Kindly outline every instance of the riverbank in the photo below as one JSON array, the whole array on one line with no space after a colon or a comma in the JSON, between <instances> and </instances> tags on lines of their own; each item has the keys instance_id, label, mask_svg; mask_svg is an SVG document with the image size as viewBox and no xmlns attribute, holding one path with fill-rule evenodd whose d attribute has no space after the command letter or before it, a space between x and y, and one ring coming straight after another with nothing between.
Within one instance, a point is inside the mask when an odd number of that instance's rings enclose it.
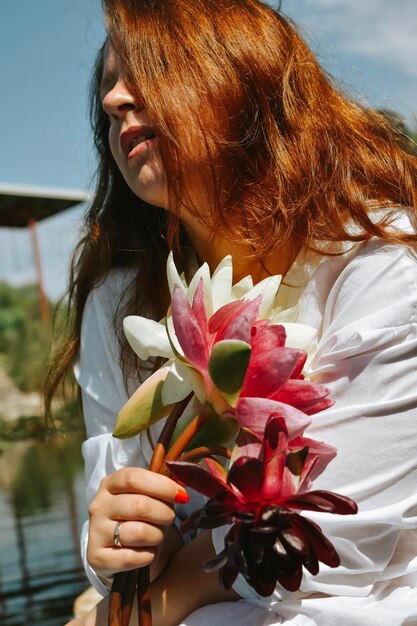
<instances>
[{"instance_id":1,"label":"riverbank","mask_svg":"<svg viewBox=\"0 0 417 626\"><path fill-rule=\"evenodd\" d=\"M4 359L0 359L0 396L1 400L0 407L0 418L6 422L11 422L16 421L20 418L29 417L41 417L43 413L42 408L42 403L41 394L37 392L33 392L25 393L20 391L6 371Z\"/></svg>"}]
</instances>

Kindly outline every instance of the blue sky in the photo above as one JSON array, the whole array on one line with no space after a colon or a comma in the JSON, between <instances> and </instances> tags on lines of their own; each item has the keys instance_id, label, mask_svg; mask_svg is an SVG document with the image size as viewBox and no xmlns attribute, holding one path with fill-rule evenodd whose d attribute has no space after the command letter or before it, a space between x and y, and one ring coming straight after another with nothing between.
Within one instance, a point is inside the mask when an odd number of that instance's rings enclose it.
<instances>
[{"instance_id":1,"label":"blue sky","mask_svg":"<svg viewBox=\"0 0 417 626\"><path fill-rule=\"evenodd\" d=\"M87 114L87 87L94 56L104 36L99 0L13 0L2 7L0 25L0 71L2 86L0 102L0 183L10 183L83 189L90 186L95 166ZM328 71L358 99L375 107L393 108L402 114L413 127L417 113L417 9L415 0L344 0L282 0L282 10L299 24L302 32ZM69 255L79 234L81 207L39 224L39 231L46 288L49 295L55 299L64 293ZM0 278L19 284L35 281L28 233L0 228Z\"/></svg>"}]
</instances>

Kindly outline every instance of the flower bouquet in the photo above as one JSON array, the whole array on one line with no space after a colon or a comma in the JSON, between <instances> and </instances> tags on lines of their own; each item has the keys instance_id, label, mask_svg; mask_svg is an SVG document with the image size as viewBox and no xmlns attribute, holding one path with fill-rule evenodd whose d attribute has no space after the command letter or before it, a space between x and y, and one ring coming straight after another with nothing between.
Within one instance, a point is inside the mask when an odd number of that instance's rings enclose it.
<instances>
[{"instance_id":1,"label":"flower bouquet","mask_svg":"<svg viewBox=\"0 0 417 626\"><path fill-rule=\"evenodd\" d=\"M125 318L124 329L129 343L140 358L163 357L167 361L139 387L119 413L114 433L119 438L133 437L159 419L166 419L150 465L151 470L164 473L208 497L206 503L181 524L184 532L228 526L223 550L210 563L201 564L206 571L218 570L221 584L229 590L240 573L261 596L271 595L277 583L291 591L299 589L304 568L314 575L319 572L319 562L335 568L341 562L332 544L317 524L299 512L306 511L346 514L356 513L358 507L352 500L336 493L311 489L313 481L336 455L336 448L303 436L312 415L333 405L327 388L309 381L304 374L307 360L314 351L316 329L297 323L278 323L280 312L276 305L280 276L272 276L253 286L250 276L232 285L232 259L226 256L211 277L207 264L200 267L188 286L178 273L171 254L166 265L172 301L166 317L159 323L137 316ZM109 623L114 626L128 624L134 592L138 588L139 624L145 626L151 624L149 589L149 567L135 572L116 574L111 593Z\"/></svg>"}]
</instances>

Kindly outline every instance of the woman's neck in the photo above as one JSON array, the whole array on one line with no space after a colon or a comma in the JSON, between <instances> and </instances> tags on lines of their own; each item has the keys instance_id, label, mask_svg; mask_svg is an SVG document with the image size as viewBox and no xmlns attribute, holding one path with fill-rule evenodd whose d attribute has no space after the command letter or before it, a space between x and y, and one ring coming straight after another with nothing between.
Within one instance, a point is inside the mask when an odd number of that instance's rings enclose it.
<instances>
[{"instance_id":1,"label":"woman's neck","mask_svg":"<svg viewBox=\"0 0 417 626\"><path fill-rule=\"evenodd\" d=\"M231 255L233 259L233 281L236 282L246 275L251 275L255 284L267 276L278 274L285 276L298 253L300 247L290 245L282 246L277 245L275 250L262 262L254 257L252 247L234 242L206 228L194 219L187 219L182 221L200 263L207 262L212 273L225 255Z\"/></svg>"}]
</instances>

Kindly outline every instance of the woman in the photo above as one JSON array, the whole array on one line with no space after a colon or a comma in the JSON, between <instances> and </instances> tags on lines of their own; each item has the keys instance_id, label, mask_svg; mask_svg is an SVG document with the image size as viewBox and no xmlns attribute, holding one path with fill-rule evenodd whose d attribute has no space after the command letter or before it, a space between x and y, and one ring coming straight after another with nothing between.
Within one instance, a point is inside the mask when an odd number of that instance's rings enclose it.
<instances>
[{"instance_id":1,"label":"woman","mask_svg":"<svg viewBox=\"0 0 417 626\"><path fill-rule=\"evenodd\" d=\"M114 572L152 564L154 623L158 626L223 625L237 619L243 625L283 624L316 626L389 624L393 626L417 623L416 559L417 397L414 372L417 362L415 217L417 161L401 151L380 118L338 94L288 20L257 0L104 0L108 37L96 66L92 108L100 166L96 199L87 219L87 234L81 243L70 290L76 313L74 332L53 366L50 390L58 384L73 361L81 391L88 438L84 445L91 518L83 533L88 575L97 588L106 595ZM223 534L204 532L184 546L174 524L174 503L186 503L188 496L173 480L146 471L157 428L135 440L117 441L111 435L116 415L132 390L155 364L135 363L121 336L121 319L132 311L160 319L168 306L165 263L169 248L175 249L177 264L190 273L195 262L207 261L212 269L225 254L233 253L235 279L250 273L255 282L270 274L283 274L285 283L280 292L283 306L290 307L297 320L318 328L319 344L309 372L310 378L329 387L336 406L315 416L308 434L338 447L338 457L314 485L342 493L359 502L359 513L352 521L322 514L317 520L337 548L343 564L336 570L323 569L316 577L305 575L299 593L289 593L278 586L272 597L263 600L239 578L230 593L219 587L216 574L204 574L199 566L221 549ZM70 624L105 624L105 601L95 612Z\"/></svg>"}]
</instances>

